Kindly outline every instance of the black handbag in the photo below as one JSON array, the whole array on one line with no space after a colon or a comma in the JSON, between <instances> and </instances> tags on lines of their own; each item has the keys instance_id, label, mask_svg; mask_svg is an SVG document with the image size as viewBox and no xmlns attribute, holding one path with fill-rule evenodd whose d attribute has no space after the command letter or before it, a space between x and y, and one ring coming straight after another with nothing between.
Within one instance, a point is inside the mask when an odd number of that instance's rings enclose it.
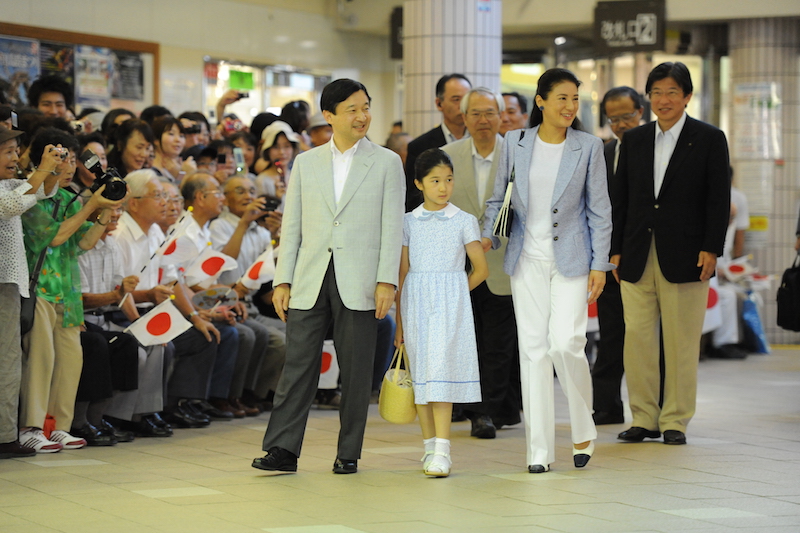
<instances>
[{"instance_id":1,"label":"black handbag","mask_svg":"<svg viewBox=\"0 0 800 533\"><path fill-rule=\"evenodd\" d=\"M797 255L791 267L784 271L777 295L777 325L784 329L792 331L800 331L800 254Z\"/></svg>"},{"instance_id":2,"label":"black handbag","mask_svg":"<svg viewBox=\"0 0 800 533\"><path fill-rule=\"evenodd\" d=\"M37 262L33 270L30 274L29 289L29 297L21 297L20 317L21 335L24 335L32 329L34 319L36 302L36 290L38 279L48 247L45 247L38 257ZM52 216L55 220L60 204L60 199L56 199Z\"/></svg>"}]
</instances>

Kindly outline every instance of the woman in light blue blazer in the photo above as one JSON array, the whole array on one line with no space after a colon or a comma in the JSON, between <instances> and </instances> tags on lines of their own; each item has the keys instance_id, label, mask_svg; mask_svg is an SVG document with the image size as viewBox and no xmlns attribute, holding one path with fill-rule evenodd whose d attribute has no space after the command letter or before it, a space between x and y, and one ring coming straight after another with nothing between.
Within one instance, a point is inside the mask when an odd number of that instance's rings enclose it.
<instances>
[{"instance_id":1,"label":"woman in light blue blazer","mask_svg":"<svg viewBox=\"0 0 800 533\"><path fill-rule=\"evenodd\" d=\"M499 246L499 239L492 235L493 224L502 205L509 180L514 176L511 204L514 215L503 268L511 277L512 293L518 328L523 405L526 427L528 469L530 473L546 472L555 460L554 369L568 400L572 432L574 464L579 468L587 464L593 452L597 434L592 417L592 389L588 363L583 350L586 342L587 306L599 297L605 282L605 272L614 267L608 261L612 225L602 141L596 137L581 131L576 117L579 105L578 87L580 83L571 71L551 68L539 78L530 129L513 131L506 134L497 173L493 197L487 202L483 239L485 248Z\"/></svg>"}]
</instances>

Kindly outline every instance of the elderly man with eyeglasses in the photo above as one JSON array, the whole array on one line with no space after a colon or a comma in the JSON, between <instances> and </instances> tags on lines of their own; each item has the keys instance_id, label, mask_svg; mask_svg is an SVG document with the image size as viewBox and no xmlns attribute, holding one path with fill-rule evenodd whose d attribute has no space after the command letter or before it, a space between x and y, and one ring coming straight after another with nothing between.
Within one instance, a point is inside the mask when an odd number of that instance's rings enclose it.
<instances>
[{"instance_id":1,"label":"elderly man with eyeglasses","mask_svg":"<svg viewBox=\"0 0 800 533\"><path fill-rule=\"evenodd\" d=\"M598 352L592 371L594 406L595 411L593 417L596 425L619 424L624 423L623 406L620 390L623 374L623 352L625 327L620 286L612 272L607 272L605 289L597 302L600 337ZM605 95L601 104L607 122L615 137L605 144L604 151L609 185L616 169L624 133L629 130L638 126L642 118L644 108L642 98L635 89L625 86L611 88Z\"/></svg>"}]
</instances>

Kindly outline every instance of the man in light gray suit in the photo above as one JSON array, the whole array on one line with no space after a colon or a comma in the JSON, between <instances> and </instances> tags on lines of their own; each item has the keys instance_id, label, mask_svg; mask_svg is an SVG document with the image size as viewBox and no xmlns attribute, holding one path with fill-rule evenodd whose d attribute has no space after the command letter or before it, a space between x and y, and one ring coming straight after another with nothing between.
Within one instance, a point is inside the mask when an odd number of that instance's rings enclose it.
<instances>
[{"instance_id":1,"label":"man in light gray suit","mask_svg":"<svg viewBox=\"0 0 800 533\"><path fill-rule=\"evenodd\" d=\"M333 129L332 141L298 156L294 164L283 217L281 243L274 284L273 303L278 314L286 323L286 362L275 397L275 404L263 442L267 456L253 460L252 466L263 470L296 472L308 414L317 389L323 341L331 323L341 373L342 391L338 451L332 472L339 474L356 473L362 445L369 403L378 320L384 317L393 303L398 281L405 193L404 173L398 155L365 139L370 123L370 98L363 84L349 79L339 79L324 88L320 103L324 117Z\"/></svg>"},{"instance_id":2,"label":"man in light gray suit","mask_svg":"<svg viewBox=\"0 0 800 533\"><path fill-rule=\"evenodd\" d=\"M489 267L489 278L471 292L477 334L482 402L463 406L464 412L472 423L471 436L490 439L496 437L496 427L520 423L520 392L516 329L509 277L502 269L505 246L504 241L499 249L487 251L486 256ZM454 169L455 185L451 202L476 217L483 224L486 199L491 198L503 140L499 134L505 103L502 97L485 88L477 88L469 91L461 101L461 109L469 136L441 148L451 157Z\"/></svg>"}]
</instances>

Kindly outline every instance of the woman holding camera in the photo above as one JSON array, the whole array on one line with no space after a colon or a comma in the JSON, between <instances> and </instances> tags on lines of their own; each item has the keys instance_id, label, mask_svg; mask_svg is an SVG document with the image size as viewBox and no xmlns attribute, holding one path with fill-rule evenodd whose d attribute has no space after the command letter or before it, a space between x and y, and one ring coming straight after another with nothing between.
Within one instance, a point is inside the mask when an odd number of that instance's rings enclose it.
<instances>
[{"instance_id":1,"label":"woman holding camera","mask_svg":"<svg viewBox=\"0 0 800 533\"><path fill-rule=\"evenodd\" d=\"M289 179L290 168L299 151L300 143L300 137L291 128L288 124L282 121L275 121L262 132L262 158L267 161L267 167L256 177L255 182L258 195L264 195L282 198Z\"/></svg>"},{"instance_id":2,"label":"woman holding camera","mask_svg":"<svg viewBox=\"0 0 800 533\"><path fill-rule=\"evenodd\" d=\"M192 156L183 161L181 155L186 143L185 136L180 121L170 115L158 118L154 121L152 127L154 140L155 156L152 167L156 171L161 175L176 183L180 183L184 176L190 175L197 171L197 166Z\"/></svg>"},{"instance_id":3,"label":"woman holding camera","mask_svg":"<svg viewBox=\"0 0 800 533\"><path fill-rule=\"evenodd\" d=\"M111 209L121 206L122 200L113 201L102 196L105 186L98 189L82 206L67 189L75 174L78 143L73 136L54 128L43 128L33 139L30 152L32 163L37 167L42 163L44 149L57 150L60 162L53 171L59 175L59 189L53 197L41 200L22 216L24 240L29 268L32 272L40 255L45 251L35 292L36 303L33 327L23 338L24 357L21 389L20 442L42 453L51 453L66 449L82 448L87 442L69 433L73 419L76 395L82 368L82 353L79 334L83 319L80 278L77 257L81 250L91 250L102 234L111 217ZM47 439L41 429L48 413L55 418L55 429Z\"/></svg>"}]
</instances>

